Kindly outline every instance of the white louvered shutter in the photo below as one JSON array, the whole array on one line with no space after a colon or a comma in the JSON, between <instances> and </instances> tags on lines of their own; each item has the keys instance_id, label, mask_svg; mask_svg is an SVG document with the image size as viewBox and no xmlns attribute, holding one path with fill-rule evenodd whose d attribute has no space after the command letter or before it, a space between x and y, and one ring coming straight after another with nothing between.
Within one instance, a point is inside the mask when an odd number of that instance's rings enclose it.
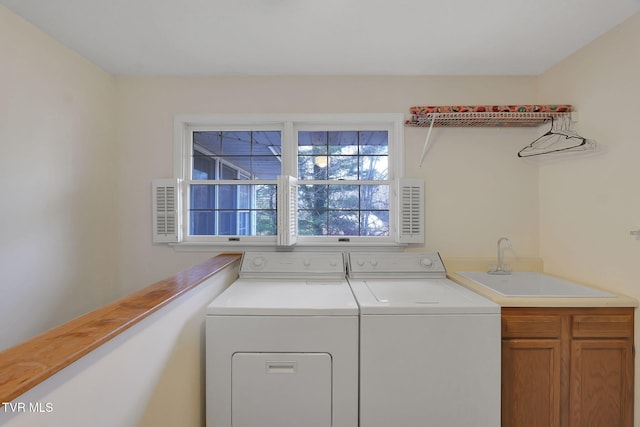
<instances>
[{"instance_id":1,"label":"white louvered shutter","mask_svg":"<svg viewBox=\"0 0 640 427\"><path fill-rule=\"evenodd\" d=\"M403 243L424 243L425 239L424 232L424 181L420 179L399 179L397 182L397 190L399 205L399 211L398 242Z\"/></svg>"},{"instance_id":2,"label":"white louvered shutter","mask_svg":"<svg viewBox=\"0 0 640 427\"><path fill-rule=\"evenodd\" d=\"M297 202L298 192L297 179L290 176L279 176L278 179L277 199L278 221L278 235L277 240L279 246L293 246L297 241L297 208L298 204Z\"/></svg>"},{"instance_id":3,"label":"white louvered shutter","mask_svg":"<svg viewBox=\"0 0 640 427\"><path fill-rule=\"evenodd\" d=\"M180 179L157 179L152 181L153 228L153 243L160 243L179 242L181 239L181 223L180 208L181 204L180 191Z\"/></svg>"}]
</instances>

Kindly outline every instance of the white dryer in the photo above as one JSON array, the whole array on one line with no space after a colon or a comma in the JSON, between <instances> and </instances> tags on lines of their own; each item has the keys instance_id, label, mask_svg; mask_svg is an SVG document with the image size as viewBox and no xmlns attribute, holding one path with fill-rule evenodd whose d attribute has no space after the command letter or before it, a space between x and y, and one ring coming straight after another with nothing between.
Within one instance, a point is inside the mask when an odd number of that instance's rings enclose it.
<instances>
[{"instance_id":1,"label":"white dryer","mask_svg":"<svg viewBox=\"0 0 640 427\"><path fill-rule=\"evenodd\" d=\"M206 320L206 426L213 427L356 427L358 423L358 307L345 277L346 271L343 253L302 253L246 252L243 257L240 269L240 278L208 305Z\"/></svg>"},{"instance_id":2,"label":"white dryer","mask_svg":"<svg viewBox=\"0 0 640 427\"><path fill-rule=\"evenodd\" d=\"M360 307L360 427L409 427L420 426L449 427L498 427L500 423L501 327L499 306L446 278L446 270L438 253L349 253L348 279Z\"/></svg>"}]
</instances>

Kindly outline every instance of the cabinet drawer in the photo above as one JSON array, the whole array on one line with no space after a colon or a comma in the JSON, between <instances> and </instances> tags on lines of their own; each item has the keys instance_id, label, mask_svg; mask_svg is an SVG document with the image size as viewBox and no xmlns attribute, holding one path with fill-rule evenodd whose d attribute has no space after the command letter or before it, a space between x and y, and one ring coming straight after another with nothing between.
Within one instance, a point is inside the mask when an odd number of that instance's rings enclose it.
<instances>
[{"instance_id":1,"label":"cabinet drawer","mask_svg":"<svg viewBox=\"0 0 640 427\"><path fill-rule=\"evenodd\" d=\"M510 315L502 317L502 338L558 338L561 334L561 317L556 315Z\"/></svg>"},{"instance_id":2,"label":"cabinet drawer","mask_svg":"<svg viewBox=\"0 0 640 427\"><path fill-rule=\"evenodd\" d=\"M633 317L630 313L629 315L572 315L572 337L577 338L630 338L633 334Z\"/></svg>"}]
</instances>

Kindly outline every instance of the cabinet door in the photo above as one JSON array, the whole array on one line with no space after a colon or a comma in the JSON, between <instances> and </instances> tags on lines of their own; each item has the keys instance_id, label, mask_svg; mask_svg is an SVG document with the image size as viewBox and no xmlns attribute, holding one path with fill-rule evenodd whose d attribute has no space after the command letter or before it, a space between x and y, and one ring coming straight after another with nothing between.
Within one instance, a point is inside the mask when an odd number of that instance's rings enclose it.
<instances>
[{"instance_id":1,"label":"cabinet door","mask_svg":"<svg viewBox=\"0 0 640 427\"><path fill-rule=\"evenodd\" d=\"M632 344L630 340L620 339L618 340L572 340L571 358L570 427L608 427L612 426L627 427L633 426L633 365Z\"/></svg>"},{"instance_id":2,"label":"cabinet door","mask_svg":"<svg viewBox=\"0 0 640 427\"><path fill-rule=\"evenodd\" d=\"M503 340L502 349L502 427L556 427L560 424L561 374L561 343L559 339L509 339Z\"/></svg>"}]
</instances>

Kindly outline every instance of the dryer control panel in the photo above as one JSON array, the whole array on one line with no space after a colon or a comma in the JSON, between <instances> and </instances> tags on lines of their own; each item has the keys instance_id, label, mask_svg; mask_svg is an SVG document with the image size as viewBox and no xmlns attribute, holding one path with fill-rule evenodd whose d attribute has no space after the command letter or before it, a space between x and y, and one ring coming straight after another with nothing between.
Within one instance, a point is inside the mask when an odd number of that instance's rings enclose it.
<instances>
[{"instance_id":1,"label":"dryer control panel","mask_svg":"<svg viewBox=\"0 0 640 427\"><path fill-rule=\"evenodd\" d=\"M345 278L346 272L344 257L342 253L338 252L327 253L321 252L291 252L287 253L277 252L246 252L243 257L239 273L240 277L251 278L304 278L308 279L321 278Z\"/></svg>"},{"instance_id":2,"label":"dryer control panel","mask_svg":"<svg viewBox=\"0 0 640 427\"><path fill-rule=\"evenodd\" d=\"M348 254L348 276L354 278L370 278L377 277L382 278L387 277L440 278L446 276L446 269L438 253L437 252L419 253L415 252L401 253L363 253L353 252Z\"/></svg>"}]
</instances>

